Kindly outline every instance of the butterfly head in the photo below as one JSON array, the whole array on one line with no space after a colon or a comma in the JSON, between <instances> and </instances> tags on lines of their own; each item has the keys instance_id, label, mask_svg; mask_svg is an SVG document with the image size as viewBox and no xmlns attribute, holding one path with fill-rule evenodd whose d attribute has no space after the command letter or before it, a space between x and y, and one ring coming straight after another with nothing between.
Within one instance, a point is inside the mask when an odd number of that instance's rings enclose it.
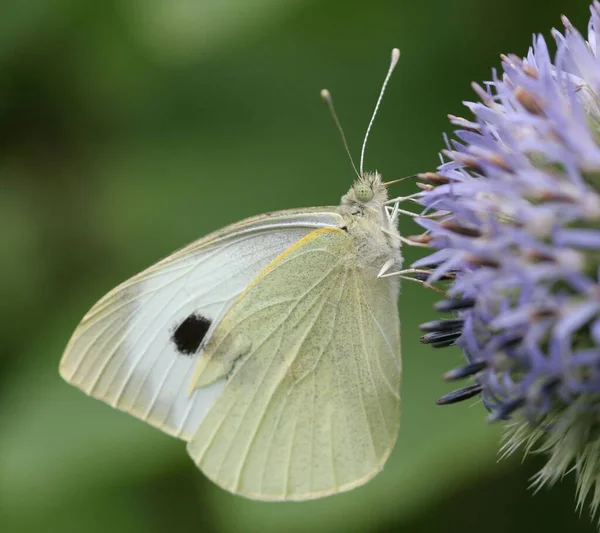
<instances>
[{"instance_id":1,"label":"butterfly head","mask_svg":"<svg viewBox=\"0 0 600 533\"><path fill-rule=\"evenodd\" d=\"M379 173L375 172L373 173L365 173L356 180L346 195L342 199L342 205L348 206L352 208L358 208L363 211L366 208L374 208L380 210L388 198L387 191Z\"/></svg>"}]
</instances>

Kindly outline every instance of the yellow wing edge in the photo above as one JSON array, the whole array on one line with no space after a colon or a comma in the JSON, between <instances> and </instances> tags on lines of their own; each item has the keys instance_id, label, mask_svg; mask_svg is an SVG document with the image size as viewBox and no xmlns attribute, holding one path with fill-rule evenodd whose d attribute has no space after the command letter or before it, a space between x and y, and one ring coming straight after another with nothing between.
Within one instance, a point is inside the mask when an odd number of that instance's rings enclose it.
<instances>
[{"instance_id":1,"label":"yellow wing edge","mask_svg":"<svg viewBox=\"0 0 600 533\"><path fill-rule=\"evenodd\" d=\"M242 292L237 297L231 307L234 308L236 303L242 300L245 296L260 280L277 266L287 256L297 249L326 232L343 233L345 232L338 228L320 228L311 232L290 246L267 264L254 278ZM209 364L210 358L205 354L201 357L198 362L188 386L188 396L191 396L194 390L203 386L196 386L202 374Z\"/></svg>"},{"instance_id":2,"label":"yellow wing edge","mask_svg":"<svg viewBox=\"0 0 600 533\"><path fill-rule=\"evenodd\" d=\"M315 239L322 234L327 232L340 233L345 233L342 229L325 227L326 228L321 228L311 232L289 247L276 257L261 270L250 283L242 293L238 296L237 300L241 300L244 295L250 290L263 278L289 255L302 246Z\"/></svg>"}]
</instances>

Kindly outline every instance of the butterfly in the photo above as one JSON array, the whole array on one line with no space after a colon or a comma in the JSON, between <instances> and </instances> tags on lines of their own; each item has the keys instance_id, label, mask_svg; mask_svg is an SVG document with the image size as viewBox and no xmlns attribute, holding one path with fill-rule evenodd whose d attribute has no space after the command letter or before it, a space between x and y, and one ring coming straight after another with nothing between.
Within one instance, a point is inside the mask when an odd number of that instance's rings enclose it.
<instances>
[{"instance_id":1,"label":"butterfly","mask_svg":"<svg viewBox=\"0 0 600 533\"><path fill-rule=\"evenodd\" d=\"M341 492L360 486L381 470L394 445L399 428L401 363L398 276L389 275L402 266L397 206L390 210L386 185L379 174L362 171L365 142L398 54L396 49L365 138L358 177L337 207L293 209L257 216L229 226L188 245L115 288L94 305L74 331L60 363L60 374L66 381L97 398L187 442L187 452L204 474L222 488L248 498L264 500L307 500ZM337 123L340 127L328 92L323 93Z\"/></svg>"}]
</instances>

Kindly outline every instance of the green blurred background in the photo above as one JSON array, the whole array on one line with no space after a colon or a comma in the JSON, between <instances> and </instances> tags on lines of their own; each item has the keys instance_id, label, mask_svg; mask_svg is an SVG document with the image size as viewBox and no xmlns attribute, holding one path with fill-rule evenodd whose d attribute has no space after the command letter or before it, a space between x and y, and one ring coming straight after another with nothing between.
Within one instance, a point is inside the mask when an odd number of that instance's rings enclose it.
<instances>
[{"instance_id":1,"label":"green blurred background","mask_svg":"<svg viewBox=\"0 0 600 533\"><path fill-rule=\"evenodd\" d=\"M525 53L533 32L549 32L564 11L581 30L586 28L588 1L548 0L359 1L355 0L3 0L0 5L0 305L0 532L182 532L313 532L596 531L587 518L575 515L572 475L557 487L532 496L527 480L541 465L540 458L496 460L501 427L487 427L483 408L476 401L440 409L434 399L451 388L440 380L442 372L461 363L459 351L436 351L418 344L418 323L434 318L430 308L435 296L417 285L404 287L401 301L404 365L402 428L397 446L384 471L367 485L345 494L303 504L253 503L217 489L194 468L181 443L71 388L58 377L57 366L68 337L88 308L110 288L178 247L224 225L257 213L292 207L336 204L354 178L333 124L318 95L322 86L331 89L353 151L357 153L394 45L402 48L402 56L371 137L365 165L391 179L435 168L442 132L450 132L446 113L463 114L461 100L473 98L469 81L488 79L502 52ZM401 220L404 234L417 232L409 220ZM413 250L405 250L409 262L418 257Z\"/></svg>"}]
</instances>

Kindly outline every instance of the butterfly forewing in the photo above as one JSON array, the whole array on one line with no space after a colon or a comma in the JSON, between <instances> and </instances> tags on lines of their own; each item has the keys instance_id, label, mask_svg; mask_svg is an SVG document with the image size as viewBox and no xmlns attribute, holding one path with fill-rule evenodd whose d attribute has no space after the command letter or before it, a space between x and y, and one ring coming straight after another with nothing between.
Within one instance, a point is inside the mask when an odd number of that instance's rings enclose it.
<instances>
[{"instance_id":1,"label":"butterfly forewing","mask_svg":"<svg viewBox=\"0 0 600 533\"><path fill-rule=\"evenodd\" d=\"M228 376L226 385L188 444L188 451L207 476L224 488L251 498L273 500L314 498L350 489L367 481L381 469L395 442L399 421L400 347L396 281L376 278L377 269L361 266L357 260L358 251L352 239L341 229L320 229L306 236L268 265L227 311L207 345L195 375L194 390L201 390L225 372Z\"/></svg>"},{"instance_id":2,"label":"butterfly forewing","mask_svg":"<svg viewBox=\"0 0 600 533\"><path fill-rule=\"evenodd\" d=\"M318 228L340 226L341 218L334 207L309 210L281 212L249 219L208 236L175 253L116 288L99 301L86 315L74 333L61 360L60 371L64 378L84 391L140 418L170 434L187 439L195 432L206 412L223 388L224 378L189 394L189 384L203 347L210 337L216 325L232 303L265 266L300 239Z\"/></svg>"}]
</instances>

